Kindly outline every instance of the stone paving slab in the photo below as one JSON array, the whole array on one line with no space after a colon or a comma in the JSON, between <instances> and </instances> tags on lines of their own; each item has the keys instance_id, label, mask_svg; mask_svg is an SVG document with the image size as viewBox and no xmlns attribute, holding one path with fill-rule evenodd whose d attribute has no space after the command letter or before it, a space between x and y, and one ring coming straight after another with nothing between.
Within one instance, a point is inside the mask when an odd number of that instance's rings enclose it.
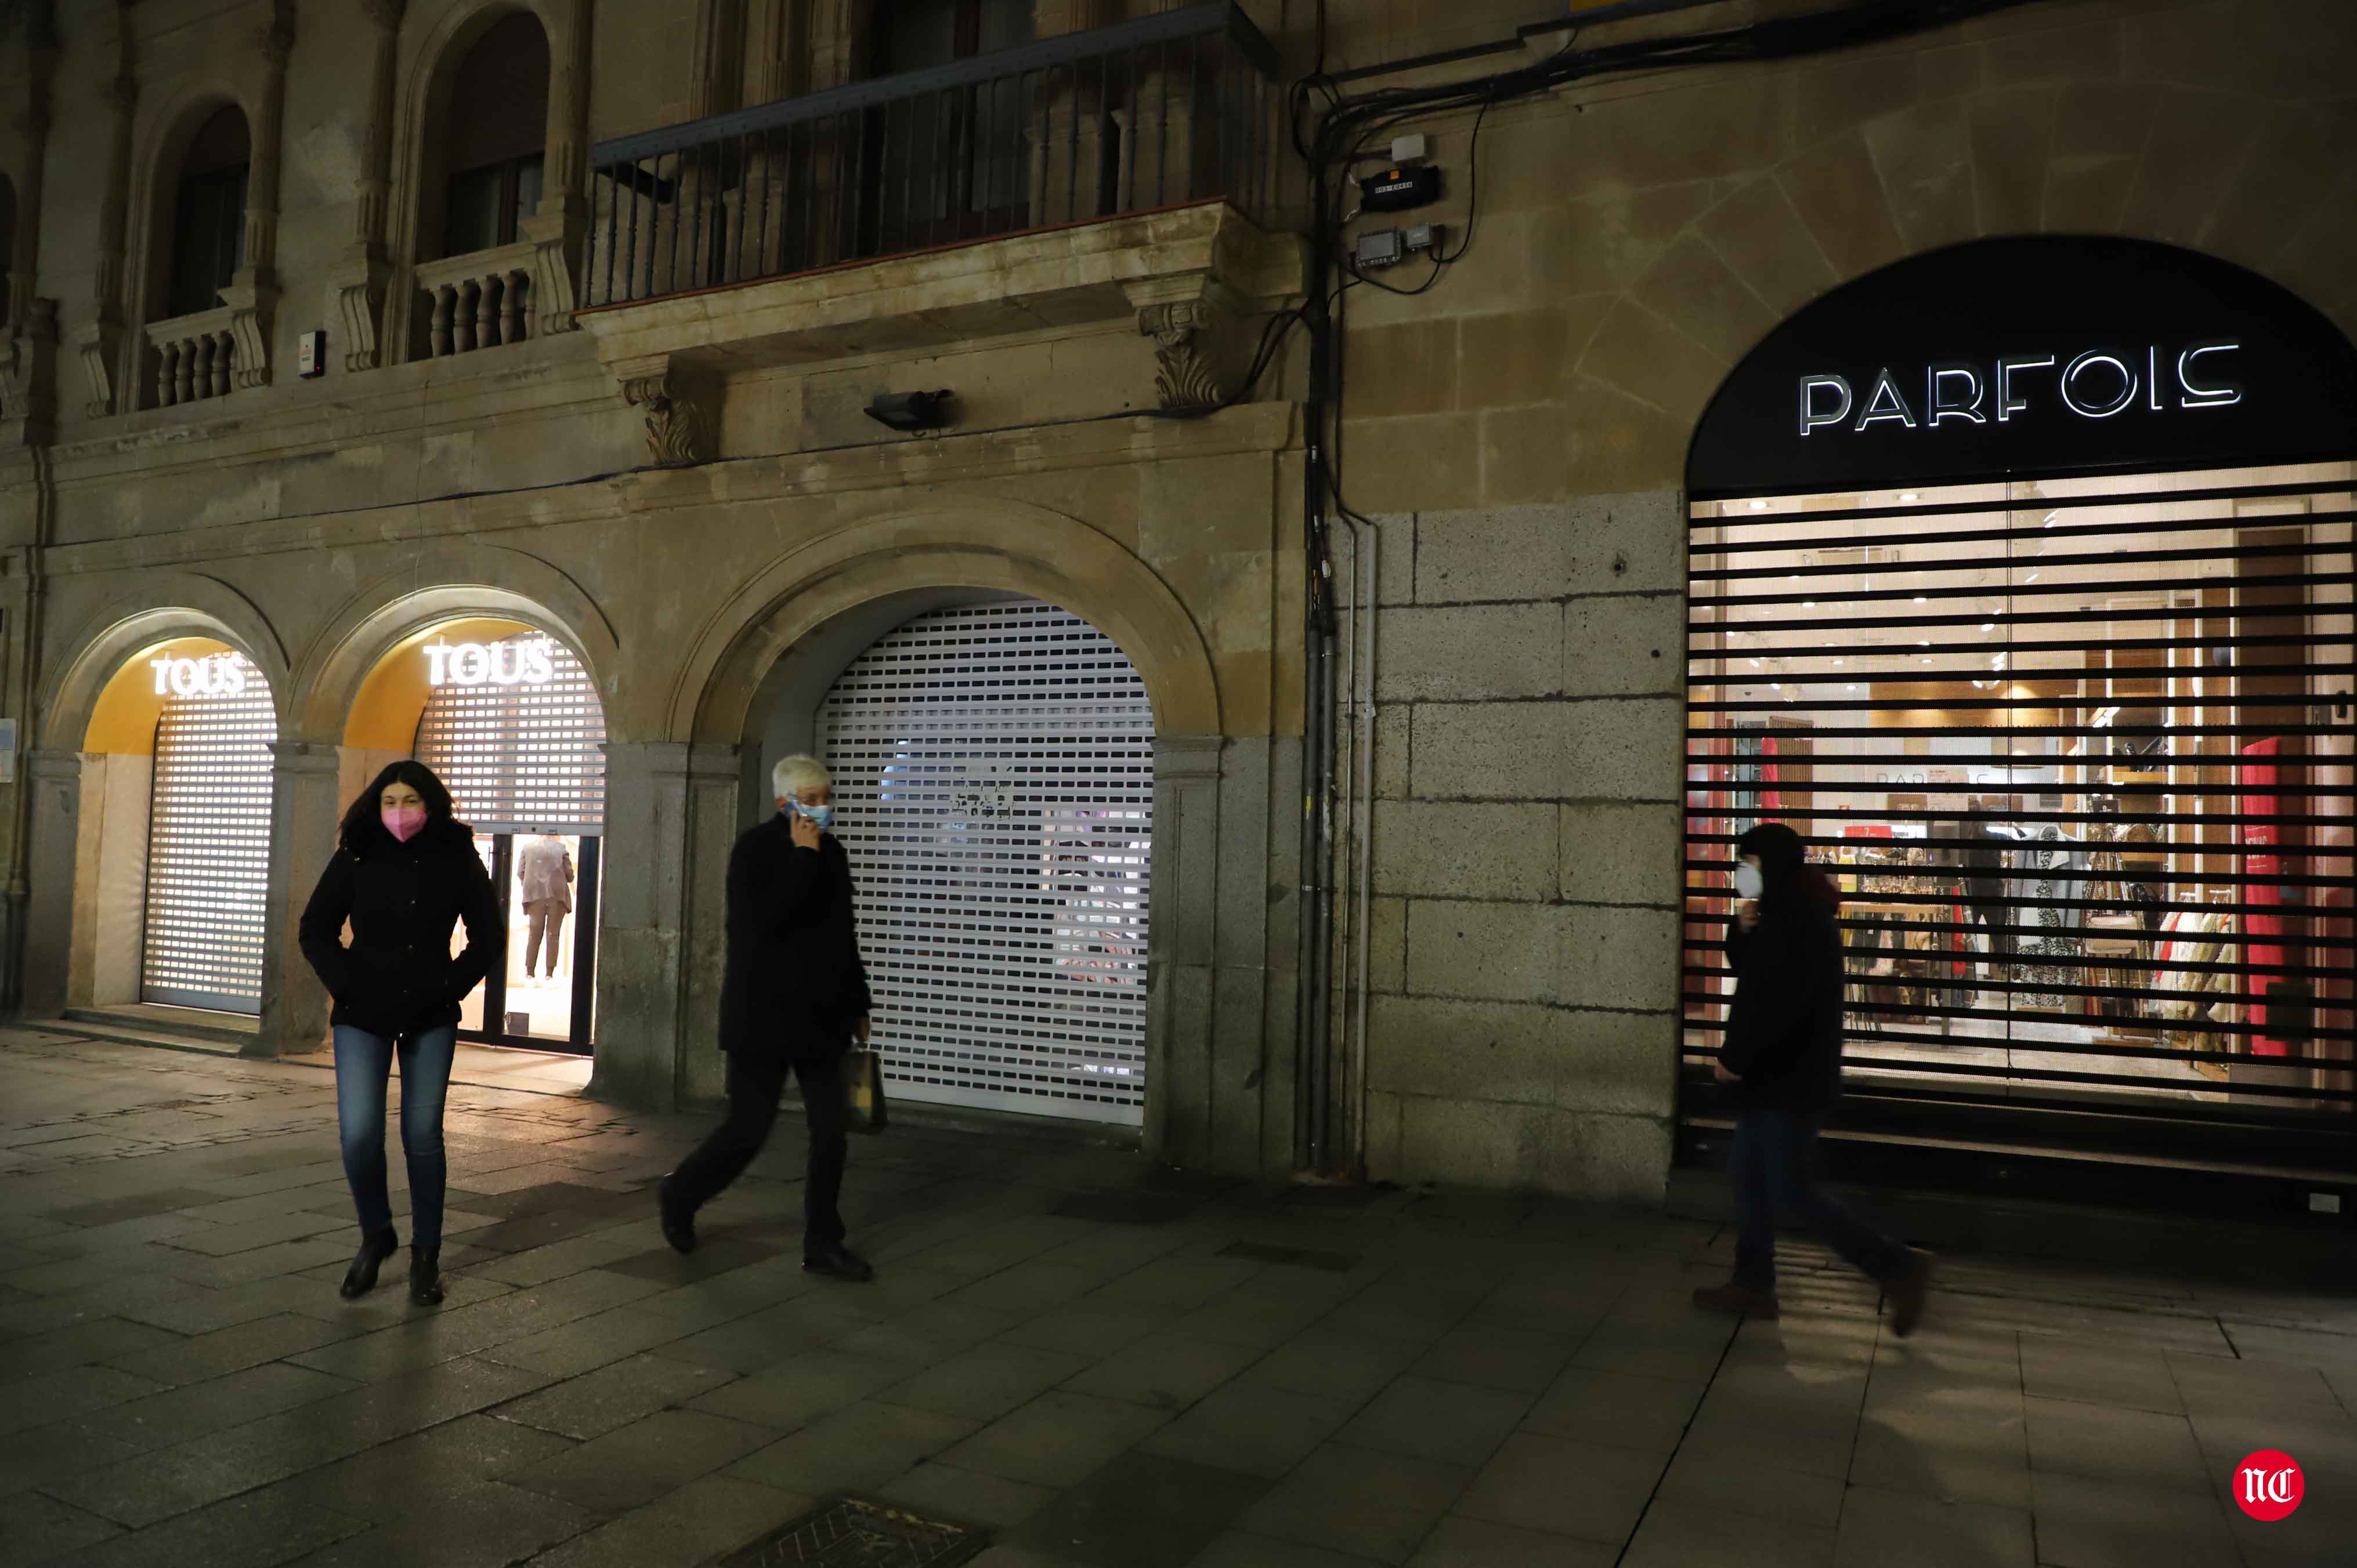
<instances>
[{"instance_id":1,"label":"stone paving slab","mask_svg":"<svg viewBox=\"0 0 2357 1568\"><path fill-rule=\"evenodd\" d=\"M0 1030L0 1566L123 1563L697 1568L846 1490L992 1530L983 1568L1593 1568L1958 1563L2083 1568L2168 1563L2256 1568L2357 1561L2357 1303L2324 1291L1952 1258L1921 1334L1891 1339L1874 1289L1803 1237L1782 1247L1784 1320L1740 1325L1693 1310L1691 1286L1724 1276L1731 1240L1710 1224L1493 1194L1272 1187L1158 1169L1115 1145L909 1126L856 1145L845 1208L879 1280L849 1288L799 1270L800 1133L791 1119L683 1260L661 1243L647 1187L707 1130L703 1117L634 1116L565 1092L568 1079L500 1061L451 1090L448 1300L435 1311L407 1305L404 1254L361 1302L335 1293L355 1237L335 1149L332 1079L314 1061L274 1063ZM2292 1452L2309 1477L2302 1511L2278 1526L2244 1519L2226 1494L2236 1461L2259 1446ZM405 1230L405 1177L388 1172Z\"/></svg>"}]
</instances>

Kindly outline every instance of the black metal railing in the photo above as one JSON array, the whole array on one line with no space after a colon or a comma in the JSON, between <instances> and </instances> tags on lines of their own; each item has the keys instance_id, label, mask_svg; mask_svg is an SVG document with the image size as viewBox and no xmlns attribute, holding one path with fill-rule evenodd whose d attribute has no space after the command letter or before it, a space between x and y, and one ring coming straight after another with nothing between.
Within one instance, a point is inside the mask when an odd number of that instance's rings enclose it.
<instances>
[{"instance_id":1,"label":"black metal railing","mask_svg":"<svg viewBox=\"0 0 2357 1568\"><path fill-rule=\"evenodd\" d=\"M1281 96L1275 51L1234 4L1202 5L603 143L592 151L597 204L583 290L592 309L1029 231L1220 199L1263 221L1273 201Z\"/></svg>"}]
</instances>

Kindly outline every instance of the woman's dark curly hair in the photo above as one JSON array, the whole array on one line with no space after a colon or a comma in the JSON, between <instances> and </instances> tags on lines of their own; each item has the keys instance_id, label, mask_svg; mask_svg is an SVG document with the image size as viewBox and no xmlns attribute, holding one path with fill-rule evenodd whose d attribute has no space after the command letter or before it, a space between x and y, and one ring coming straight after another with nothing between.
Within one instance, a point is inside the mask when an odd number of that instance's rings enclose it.
<instances>
[{"instance_id":1,"label":"woman's dark curly hair","mask_svg":"<svg viewBox=\"0 0 2357 1568\"><path fill-rule=\"evenodd\" d=\"M404 759L387 766L352 803L342 819L339 842L355 854L395 842L381 822L381 801L383 791L397 782L415 789L428 814L425 831L430 833L454 819L454 802L447 788L431 769L413 759Z\"/></svg>"}]
</instances>

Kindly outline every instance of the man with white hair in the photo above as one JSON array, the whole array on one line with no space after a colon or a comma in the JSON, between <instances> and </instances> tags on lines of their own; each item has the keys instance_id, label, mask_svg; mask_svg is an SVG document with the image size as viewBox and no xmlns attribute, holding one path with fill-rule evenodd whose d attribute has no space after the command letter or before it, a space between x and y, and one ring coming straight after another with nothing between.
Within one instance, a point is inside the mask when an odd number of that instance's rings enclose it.
<instances>
[{"instance_id":1,"label":"man with white hair","mask_svg":"<svg viewBox=\"0 0 2357 1568\"><path fill-rule=\"evenodd\" d=\"M867 1041L871 1000L857 945L848 855L833 833L832 778L817 758L798 754L780 760L772 775L778 814L740 836L732 853L726 880L726 960L722 991L719 1046L727 1055L727 1113L717 1130L658 1186L659 1214L665 1240L683 1254L694 1251L696 1210L737 1179L759 1152L771 1130L789 1070L799 1080L811 1144L804 1197L804 1270L857 1283L873 1278L873 1268L845 1248L838 1201L847 1152L847 1112L842 1063L852 1040Z\"/></svg>"}]
</instances>

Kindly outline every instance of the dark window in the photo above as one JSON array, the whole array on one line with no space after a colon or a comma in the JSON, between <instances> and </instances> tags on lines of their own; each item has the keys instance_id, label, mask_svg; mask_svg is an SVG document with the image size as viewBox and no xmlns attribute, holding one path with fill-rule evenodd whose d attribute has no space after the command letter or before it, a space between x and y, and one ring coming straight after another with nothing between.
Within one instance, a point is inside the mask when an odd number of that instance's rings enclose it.
<instances>
[{"instance_id":1,"label":"dark window","mask_svg":"<svg viewBox=\"0 0 2357 1568\"><path fill-rule=\"evenodd\" d=\"M865 241L870 253L881 254L1023 227L1029 206L1027 95L1021 79L915 97L871 115L867 134ZM893 0L880 8L872 38L873 75L902 75L1015 47L1033 38L1033 7L1028 0Z\"/></svg>"},{"instance_id":2,"label":"dark window","mask_svg":"<svg viewBox=\"0 0 2357 1568\"><path fill-rule=\"evenodd\" d=\"M547 112L550 58L545 34L533 16L518 12L491 26L462 61L452 82L447 166L449 170L441 254L451 257L510 243L520 238L522 220L537 209L542 192L543 152Z\"/></svg>"},{"instance_id":3,"label":"dark window","mask_svg":"<svg viewBox=\"0 0 2357 1568\"><path fill-rule=\"evenodd\" d=\"M229 285L244 263L246 199L250 160L248 132L243 113L234 106L221 109L200 128L189 145L176 189L170 274L166 306L167 318L210 310L219 303L219 291Z\"/></svg>"}]
</instances>

